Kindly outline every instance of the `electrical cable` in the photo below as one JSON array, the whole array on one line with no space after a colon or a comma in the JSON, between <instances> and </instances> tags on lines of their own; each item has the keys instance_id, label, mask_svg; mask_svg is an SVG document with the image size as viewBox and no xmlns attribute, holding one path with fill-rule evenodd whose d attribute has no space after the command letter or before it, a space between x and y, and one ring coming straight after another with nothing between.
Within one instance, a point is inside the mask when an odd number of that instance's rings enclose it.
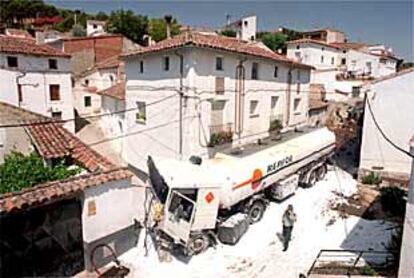
<instances>
[{"instance_id":1,"label":"electrical cable","mask_svg":"<svg viewBox=\"0 0 414 278\"><path fill-rule=\"evenodd\" d=\"M392 141L385 133L382 129L377 120L372 110L372 107L367 97L366 99L366 103L372 119L376 128L380 133L385 140L393 147L397 150L410 157L410 158L414 158L414 155L407 151L402 148Z\"/></svg>"}]
</instances>

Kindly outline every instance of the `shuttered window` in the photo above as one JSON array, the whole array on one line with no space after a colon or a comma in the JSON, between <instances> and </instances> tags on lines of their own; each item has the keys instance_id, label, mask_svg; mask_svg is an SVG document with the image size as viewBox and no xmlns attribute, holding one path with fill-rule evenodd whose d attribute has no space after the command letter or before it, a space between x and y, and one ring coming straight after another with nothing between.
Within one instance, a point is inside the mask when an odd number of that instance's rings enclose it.
<instances>
[{"instance_id":1,"label":"shuttered window","mask_svg":"<svg viewBox=\"0 0 414 278\"><path fill-rule=\"evenodd\" d=\"M216 77L215 82L215 88L216 94L224 94L225 90L225 86L224 77Z\"/></svg>"},{"instance_id":2,"label":"shuttered window","mask_svg":"<svg viewBox=\"0 0 414 278\"><path fill-rule=\"evenodd\" d=\"M54 85L50 85L49 87L50 95L50 100L53 101L59 101L60 99L60 86L55 84Z\"/></svg>"}]
</instances>

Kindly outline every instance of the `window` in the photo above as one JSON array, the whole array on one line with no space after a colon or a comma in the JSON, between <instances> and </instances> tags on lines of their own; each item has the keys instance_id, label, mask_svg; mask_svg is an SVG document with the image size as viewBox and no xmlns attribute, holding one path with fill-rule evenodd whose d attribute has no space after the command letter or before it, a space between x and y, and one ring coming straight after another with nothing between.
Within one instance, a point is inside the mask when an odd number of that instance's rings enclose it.
<instances>
[{"instance_id":1,"label":"window","mask_svg":"<svg viewBox=\"0 0 414 278\"><path fill-rule=\"evenodd\" d=\"M372 62L368 61L367 63L366 61L367 72L370 73L371 73L372 69Z\"/></svg>"},{"instance_id":2,"label":"window","mask_svg":"<svg viewBox=\"0 0 414 278\"><path fill-rule=\"evenodd\" d=\"M251 78L251 79L256 80L258 79L258 63L254 63L256 62L252 63Z\"/></svg>"},{"instance_id":3,"label":"window","mask_svg":"<svg viewBox=\"0 0 414 278\"><path fill-rule=\"evenodd\" d=\"M346 65L346 58L342 58L341 61L341 65Z\"/></svg>"},{"instance_id":4,"label":"window","mask_svg":"<svg viewBox=\"0 0 414 278\"><path fill-rule=\"evenodd\" d=\"M93 24L93 29L97 29L97 25L95 24Z\"/></svg>"},{"instance_id":5,"label":"window","mask_svg":"<svg viewBox=\"0 0 414 278\"><path fill-rule=\"evenodd\" d=\"M53 119L58 120L62 120L62 112L58 111L59 112L52 112L51 115Z\"/></svg>"},{"instance_id":6,"label":"window","mask_svg":"<svg viewBox=\"0 0 414 278\"><path fill-rule=\"evenodd\" d=\"M138 110L138 112L136 114L136 122L138 123L145 124L146 120L146 103L144 102L136 102Z\"/></svg>"},{"instance_id":7,"label":"window","mask_svg":"<svg viewBox=\"0 0 414 278\"><path fill-rule=\"evenodd\" d=\"M274 111L276 110L279 98L278 96L272 96L271 99L271 110Z\"/></svg>"},{"instance_id":8,"label":"window","mask_svg":"<svg viewBox=\"0 0 414 278\"><path fill-rule=\"evenodd\" d=\"M320 49L323 51L326 49L323 47Z\"/></svg>"},{"instance_id":9,"label":"window","mask_svg":"<svg viewBox=\"0 0 414 278\"><path fill-rule=\"evenodd\" d=\"M300 114L300 103L301 99L300 98L296 98L294 101L294 111L295 113L299 112Z\"/></svg>"},{"instance_id":10,"label":"window","mask_svg":"<svg viewBox=\"0 0 414 278\"><path fill-rule=\"evenodd\" d=\"M84 106L87 107L91 107L91 96L85 96L84 99Z\"/></svg>"},{"instance_id":11,"label":"window","mask_svg":"<svg viewBox=\"0 0 414 278\"><path fill-rule=\"evenodd\" d=\"M352 89L352 97L359 97L361 88L360 86L353 86Z\"/></svg>"},{"instance_id":12,"label":"window","mask_svg":"<svg viewBox=\"0 0 414 278\"><path fill-rule=\"evenodd\" d=\"M277 78L278 76L278 68L276 65L274 68L274 77Z\"/></svg>"},{"instance_id":13,"label":"window","mask_svg":"<svg viewBox=\"0 0 414 278\"><path fill-rule=\"evenodd\" d=\"M168 210L173 216L171 219L173 221L178 222L181 220L183 220L187 222L190 222L192 218L194 208L194 204L193 202L177 193L177 192L173 191L170 203Z\"/></svg>"},{"instance_id":14,"label":"window","mask_svg":"<svg viewBox=\"0 0 414 278\"><path fill-rule=\"evenodd\" d=\"M225 90L225 88L224 77L216 77L215 82L215 88L216 94L224 94Z\"/></svg>"},{"instance_id":15,"label":"window","mask_svg":"<svg viewBox=\"0 0 414 278\"><path fill-rule=\"evenodd\" d=\"M301 72L298 68L297 73L297 81L299 82L301 78Z\"/></svg>"},{"instance_id":16,"label":"window","mask_svg":"<svg viewBox=\"0 0 414 278\"><path fill-rule=\"evenodd\" d=\"M17 85L18 95L18 101L21 102L23 101L23 98L22 85L20 84Z\"/></svg>"},{"instance_id":17,"label":"window","mask_svg":"<svg viewBox=\"0 0 414 278\"><path fill-rule=\"evenodd\" d=\"M331 65L334 65L335 63L335 58L333 57L331 57Z\"/></svg>"},{"instance_id":18,"label":"window","mask_svg":"<svg viewBox=\"0 0 414 278\"><path fill-rule=\"evenodd\" d=\"M87 86L89 86L89 80L87 79L84 80L84 85Z\"/></svg>"},{"instance_id":19,"label":"window","mask_svg":"<svg viewBox=\"0 0 414 278\"><path fill-rule=\"evenodd\" d=\"M49 85L50 99L52 101L59 101L60 99L60 86L58 85Z\"/></svg>"},{"instance_id":20,"label":"window","mask_svg":"<svg viewBox=\"0 0 414 278\"><path fill-rule=\"evenodd\" d=\"M221 57L216 57L216 70L221 71L223 70L223 58Z\"/></svg>"},{"instance_id":21,"label":"window","mask_svg":"<svg viewBox=\"0 0 414 278\"><path fill-rule=\"evenodd\" d=\"M321 63L324 63L324 56L322 54L321 59Z\"/></svg>"},{"instance_id":22,"label":"window","mask_svg":"<svg viewBox=\"0 0 414 278\"><path fill-rule=\"evenodd\" d=\"M163 60L163 65L164 71L169 71L170 65L170 61L169 56L165 56Z\"/></svg>"},{"instance_id":23,"label":"window","mask_svg":"<svg viewBox=\"0 0 414 278\"><path fill-rule=\"evenodd\" d=\"M114 76L113 75L109 75L109 77L111 84L114 82Z\"/></svg>"},{"instance_id":24,"label":"window","mask_svg":"<svg viewBox=\"0 0 414 278\"><path fill-rule=\"evenodd\" d=\"M247 27L248 25L248 21L244 21L244 26Z\"/></svg>"},{"instance_id":25,"label":"window","mask_svg":"<svg viewBox=\"0 0 414 278\"><path fill-rule=\"evenodd\" d=\"M7 56L7 61L8 67L18 67L18 61L17 57L9 56Z\"/></svg>"},{"instance_id":26,"label":"window","mask_svg":"<svg viewBox=\"0 0 414 278\"><path fill-rule=\"evenodd\" d=\"M250 117L257 117L258 115L258 101L256 100L251 100L250 103Z\"/></svg>"},{"instance_id":27,"label":"window","mask_svg":"<svg viewBox=\"0 0 414 278\"><path fill-rule=\"evenodd\" d=\"M144 73L144 61L140 61L140 72L141 74Z\"/></svg>"},{"instance_id":28,"label":"window","mask_svg":"<svg viewBox=\"0 0 414 278\"><path fill-rule=\"evenodd\" d=\"M297 44L296 49L300 49L300 45L298 45Z\"/></svg>"},{"instance_id":29,"label":"window","mask_svg":"<svg viewBox=\"0 0 414 278\"><path fill-rule=\"evenodd\" d=\"M49 69L58 69L57 60L55 59L50 59L48 60L49 64Z\"/></svg>"}]
</instances>

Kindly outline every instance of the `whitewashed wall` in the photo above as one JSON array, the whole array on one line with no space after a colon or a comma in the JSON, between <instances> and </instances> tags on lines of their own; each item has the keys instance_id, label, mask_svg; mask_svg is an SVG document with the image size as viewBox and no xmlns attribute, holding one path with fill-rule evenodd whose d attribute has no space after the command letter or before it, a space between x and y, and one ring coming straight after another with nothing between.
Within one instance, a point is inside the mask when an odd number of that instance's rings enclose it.
<instances>
[{"instance_id":1,"label":"whitewashed wall","mask_svg":"<svg viewBox=\"0 0 414 278\"><path fill-rule=\"evenodd\" d=\"M126 109L135 108L137 100L150 103L170 96L174 96L155 105L146 105L147 120L145 124L135 122L135 112L126 112L126 129L128 134L135 134L124 139L123 154L124 159L139 168L145 170L145 162L148 154L176 158L180 158L179 149L179 97L176 90L179 86L179 58L172 52L167 52L149 56L129 58L126 64L127 85L126 94ZM223 118L223 124L234 124L235 82L236 66L242 57L224 52L195 49L179 51L184 54L184 82L185 94L190 97L183 101L183 149L182 157L186 159L191 155L207 155L207 144L210 136L209 129L211 122L211 101L220 100L225 101L225 108ZM275 114L282 114L285 119L287 113L286 102L287 76L288 68L283 64L260 59L253 59L248 57L244 64L246 71L244 117L244 128L241 135L242 139L236 142L243 142L267 136L271 112L271 96L279 96L278 103L273 112ZM288 125L292 127L306 123L307 118L310 71L302 69L300 74L301 92L297 93L297 69L292 72L290 119ZM215 76L225 77L225 95L215 95ZM251 80L251 67L253 61L259 63L259 80ZM258 113L252 117L249 113L250 100L258 100ZM162 58L166 55L170 56L170 71L164 71L162 65ZM223 57L223 71L216 71L216 56ZM294 98L299 98L301 102L297 111L293 112ZM144 73L139 73L139 61L144 59ZM275 65L279 67L277 78L273 77Z\"/></svg>"},{"instance_id":2,"label":"whitewashed wall","mask_svg":"<svg viewBox=\"0 0 414 278\"><path fill-rule=\"evenodd\" d=\"M81 200L82 204L82 227L83 239L85 243L92 242L116 232L133 224L135 219L140 220L139 213L142 211L139 209L141 197L139 188L131 185L131 181L126 179L107 183L94 187L89 188L85 190ZM96 209L96 214L92 215L89 214L88 203L94 201Z\"/></svg>"},{"instance_id":3,"label":"whitewashed wall","mask_svg":"<svg viewBox=\"0 0 414 278\"><path fill-rule=\"evenodd\" d=\"M69 67L69 59L55 58L58 62L58 70L49 70L48 57L37 57L25 55L8 55L0 54L0 89L2 93L0 96L0 100L50 117L51 113L61 111L63 120L74 118L72 88L71 79L71 75ZM50 101L49 85L56 84L60 85L60 101ZM18 57L18 68L16 69L7 67L7 56L14 56ZM19 104L18 98L17 79L22 88L23 101ZM72 132L74 131L74 122L72 121L63 125Z\"/></svg>"},{"instance_id":4,"label":"whitewashed wall","mask_svg":"<svg viewBox=\"0 0 414 278\"><path fill-rule=\"evenodd\" d=\"M367 96L371 104L372 109L377 121L387 136L395 143L402 148L408 151L409 147L408 143L414 133L414 113L413 109L414 97L413 91L414 77L414 71L394 78L373 84ZM360 161L360 168L370 170L375 166L384 167L384 171L399 173L409 175L411 168L411 159L391 146L381 135L375 126L367 107L366 106L365 111Z\"/></svg>"},{"instance_id":5,"label":"whitewashed wall","mask_svg":"<svg viewBox=\"0 0 414 278\"><path fill-rule=\"evenodd\" d=\"M121 137L124 133L126 127L125 117L123 113L113 113L125 110L125 101L118 100L111 97L106 96L102 96L102 113L106 115L101 118L99 123L101 127L101 129L104 133L105 137L111 139L110 143L116 153L122 154L123 139ZM118 138L120 139L113 139Z\"/></svg>"},{"instance_id":6,"label":"whitewashed wall","mask_svg":"<svg viewBox=\"0 0 414 278\"><path fill-rule=\"evenodd\" d=\"M317 69L324 69L335 68L341 63L340 59L343 55L342 56L342 51L332 47L317 44L309 43L301 43L299 44L289 44L287 51L287 57L291 59L298 60L296 54L296 53L300 53L300 61L305 64L314 66ZM321 58L323 55L323 63ZM333 58L333 63L331 62ZM299 46L299 49L296 48Z\"/></svg>"}]
</instances>

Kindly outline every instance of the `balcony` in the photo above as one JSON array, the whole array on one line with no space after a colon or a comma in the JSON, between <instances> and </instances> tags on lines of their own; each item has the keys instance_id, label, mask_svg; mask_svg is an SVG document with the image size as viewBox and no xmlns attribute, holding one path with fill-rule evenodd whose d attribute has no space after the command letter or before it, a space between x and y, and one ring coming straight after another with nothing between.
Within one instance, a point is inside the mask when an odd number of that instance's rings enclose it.
<instances>
[{"instance_id":1,"label":"balcony","mask_svg":"<svg viewBox=\"0 0 414 278\"><path fill-rule=\"evenodd\" d=\"M208 145L209 147L213 147L219 145L227 144L232 142L233 138L234 131L233 130L233 125L232 123L228 123L226 124L214 125L210 125L209 127L210 135L210 139Z\"/></svg>"},{"instance_id":2,"label":"balcony","mask_svg":"<svg viewBox=\"0 0 414 278\"><path fill-rule=\"evenodd\" d=\"M368 72L358 73L354 71L344 71L346 72L338 73L336 76L336 80L339 81L367 81L372 80L375 78L371 76L371 72Z\"/></svg>"}]
</instances>

